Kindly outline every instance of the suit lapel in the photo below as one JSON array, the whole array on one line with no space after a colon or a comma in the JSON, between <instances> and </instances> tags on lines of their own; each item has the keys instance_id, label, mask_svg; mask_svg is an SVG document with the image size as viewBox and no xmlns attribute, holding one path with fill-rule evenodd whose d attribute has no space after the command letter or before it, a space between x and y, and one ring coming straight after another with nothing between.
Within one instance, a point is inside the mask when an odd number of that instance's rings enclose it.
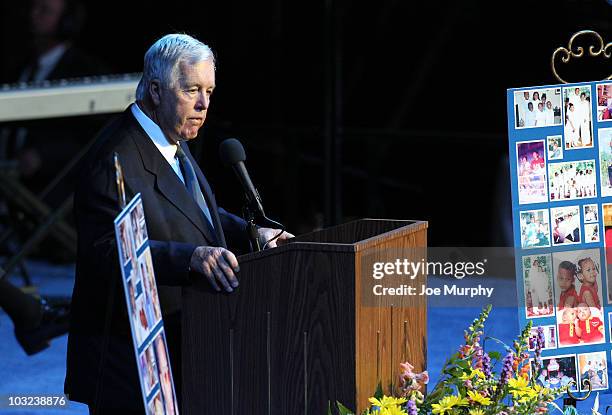
<instances>
[{"instance_id":1,"label":"suit lapel","mask_svg":"<svg viewBox=\"0 0 612 415\"><path fill-rule=\"evenodd\" d=\"M130 108L128 108L131 126L129 133L140 153L145 169L155 176L155 187L161 194L193 223L210 243L217 246L219 242L217 237L206 223L203 214L195 201L187 191L184 185L139 124L133 116ZM218 217L215 205L214 215ZM211 206L211 214L213 210Z\"/></svg>"}]
</instances>

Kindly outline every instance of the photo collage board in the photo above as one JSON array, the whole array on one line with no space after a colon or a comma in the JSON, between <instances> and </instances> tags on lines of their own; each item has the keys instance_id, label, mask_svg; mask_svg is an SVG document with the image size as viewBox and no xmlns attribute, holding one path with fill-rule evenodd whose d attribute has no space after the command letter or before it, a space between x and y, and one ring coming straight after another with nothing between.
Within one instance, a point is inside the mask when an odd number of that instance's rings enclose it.
<instances>
[{"instance_id":1,"label":"photo collage board","mask_svg":"<svg viewBox=\"0 0 612 415\"><path fill-rule=\"evenodd\" d=\"M153 260L149 243L141 194L137 194L114 221L122 279L139 375L142 395L147 415L178 415L178 408L157 288L153 266Z\"/></svg>"},{"instance_id":2,"label":"photo collage board","mask_svg":"<svg viewBox=\"0 0 612 415\"><path fill-rule=\"evenodd\" d=\"M574 390L584 391L583 381L589 379L593 390L609 393L609 368L612 361L612 97L612 81L596 82L510 89L507 93L509 148L514 244L516 251L516 266L519 322L522 327L531 321L533 325L532 336L536 337L539 326L544 329L543 370L537 375L539 384L549 387L560 387L574 382Z\"/></svg>"}]
</instances>

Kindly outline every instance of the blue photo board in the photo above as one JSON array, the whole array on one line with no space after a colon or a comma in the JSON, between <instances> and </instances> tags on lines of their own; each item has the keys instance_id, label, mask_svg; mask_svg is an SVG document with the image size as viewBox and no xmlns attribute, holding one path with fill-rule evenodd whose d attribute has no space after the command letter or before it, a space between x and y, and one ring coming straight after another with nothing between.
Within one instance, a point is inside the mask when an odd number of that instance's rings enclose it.
<instances>
[{"instance_id":1,"label":"blue photo board","mask_svg":"<svg viewBox=\"0 0 612 415\"><path fill-rule=\"evenodd\" d=\"M158 295L142 200L138 193L114 221L117 244L124 291L130 323L143 400L147 415L178 415L177 402Z\"/></svg>"},{"instance_id":2,"label":"blue photo board","mask_svg":"<svg viewBox=\"0 0 612 415\"><path fill-rule=\"evenodd\" d=\"M576 381L576 390L584 391L583 380L590 380L593 390L605 392L610 390L609 374L612 346L611 328L612 310L612 250L607 255L606 246L612 247L612 82L596 82L510 89L507 93L510 174L511 180L513 229L516 261L519 323L523 326L532 320L534 335L538 326L543 327L545 336L545 349L543 353L543 369L537 379L542 385L556 387Z\"/></svg>"}]
</instances>

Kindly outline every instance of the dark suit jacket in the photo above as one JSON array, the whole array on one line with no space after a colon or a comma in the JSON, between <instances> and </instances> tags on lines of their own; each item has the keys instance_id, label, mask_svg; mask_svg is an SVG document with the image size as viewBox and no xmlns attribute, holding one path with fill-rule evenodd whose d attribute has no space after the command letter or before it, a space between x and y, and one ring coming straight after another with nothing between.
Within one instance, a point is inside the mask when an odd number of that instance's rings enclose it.
<instances>
[{"instance_id":1,"label":"dark suit jacket","mask_svg":"<svg viewBox=\"0 0 612 415\"><path fill-rule=\"evenodd\" d=\"M71 313L72 317L68 343L67 370L65 389L71 399L90 404L97 404L109 408L143 408L127 312L120 275L113 221L119 212L113 153L118 153L123 170L128 202L136 193L141 193L149 238L175 382L180 383L180 316L182 291L186 289L209 289L201 276L193 275L189 272L189 264L192 253L197 246L226 246L226 241L240 245L237 250L244 249L246 240L245 221L218 208L213 193L202 172L184 144L183 149L191 159L212 215L216 233L206 226L202 213L178 177L133 116L129 107L123 114L103 130L83 163L75 195L74 209L78 235L78 255ZM107 309L111 311L108 339L104 337Z\"/></svg>"}]
</instances>

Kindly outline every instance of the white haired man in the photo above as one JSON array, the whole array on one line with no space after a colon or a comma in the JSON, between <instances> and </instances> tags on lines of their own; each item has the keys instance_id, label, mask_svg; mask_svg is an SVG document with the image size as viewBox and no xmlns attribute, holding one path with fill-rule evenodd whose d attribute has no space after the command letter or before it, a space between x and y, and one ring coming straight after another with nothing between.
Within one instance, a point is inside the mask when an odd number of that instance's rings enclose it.
<instances>
[{"instance_id":1,"label":"white haired man","mask_svg":"<svg viewBox=\"0 0 612 415\"><path fill-rule=\"evenodd\" d=\"M78 236L78 254L69 340L65 390L70 399L86 403L92 413L144 413L126 308L122 290L113 225L113 220L119 212L112 154L118 153L122 165L128 198L141 192L147 223L148 235L153 257L173 374L180 402L181 291L193 289L194 284L218 291L232 292L238 285L238 262L228 246L245 249L247 242L244 221L218 207L210 187L185 143L195 138L205 121L215 83L215 59L209 47L188 35L172 34L158 39L145 54L143 75L137 89L137 100L122 115L103 130L85 161L75 195L75 212ZM259 228L260 239L271 239L278 232L274 229ZM285 233L278 239L287 239L293 235ZM114 297L113 305L109 305L109 297Z\"/></svg>"}]
</instances>

